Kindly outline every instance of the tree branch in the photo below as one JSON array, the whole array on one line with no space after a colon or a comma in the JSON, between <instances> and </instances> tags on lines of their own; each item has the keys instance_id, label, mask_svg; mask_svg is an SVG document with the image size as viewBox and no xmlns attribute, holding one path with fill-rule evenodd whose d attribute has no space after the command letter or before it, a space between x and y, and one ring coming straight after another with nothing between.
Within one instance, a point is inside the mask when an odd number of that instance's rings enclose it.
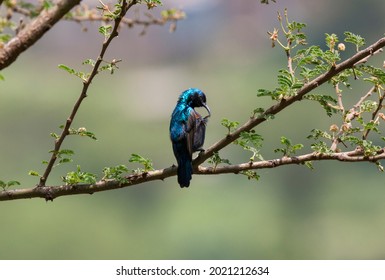
<instances>
[{"instance_id":1,"label":"tree branch","mask_svg":"<svg viewBox=\"0 0 385 280\"><path fill-rule=\"evenodd\" d=\"M135 174L127 176L127 183L120 183L114 180L101 180L94 184L63 185L59 186L46 186L37 188L6 190L0 192L0 201L5 201L30 198L43 198L51 201L56 198L62 196L82 194L91 194L98 192L122 188L132 186L151 181L158 180L163 180L168 177L175 176L177 168L172 166L167 168L163 169ZM275 168L280 166L296 164L304 164L309 161L315 161L334 160L346 162L376 162L385 159L385 153L384 149L379 150L376 156L364 156L361 150L357 149L353 151L327 154L311 153L294 157L284 157L276 159L245 163L237 165L232 165L212 167L205 167L199 166L194 170L194 174L199 175L212 175L230 173L237 173L248 170L255 169Z\"/></svg>"},{"instance_id":2,"label":"tree branch","mask_svg":"<svg viewBox=\"0 0 385 280\"><path fill-rule=\"evenodd\" d=\"M270 107L259 117L252 117L247 122L232 133L228 134L227 136L211 146L203 152L201 152L197 158L193 161L194 166L198 166L212 156L216 152L222 149L240 137L241 132L249 131L267 120L266 115L275 115L290 105L297 101L300 101L303 97L306 94L328 81L334 76L347 69L351 68L356 64L361 61L368 58L379 51L383 47L385 46L385 36L373 44L365 49L357 53L350 58L333 67L327 72L319 76L303 86L301 89L299 89L296 95L287 99L283 99L278 103Z\"/></svg>"},{"instance_id":3,"label":"tree branch","mask_svg":"<svg viewBox=\"0 0 385 280\"><path fill-rule=\"evenodd\" d=\"M48 10L43 10L38 17L31 22L23 29L2 48L0 48L0 70L4 69L15 61L19 55L31 46L37 41L48 31L67 13L75 6L79 4L81 0L60 0L55 6Z\"/></svg>"},{"instance_id":4,"label":"tree branch","mask_svg":"<svg viewBox=\"0 0 385 280\"><path fill-rule=\"evenodd\" d=\"M333 67L325 73L319 76L303 86L294 96L281 100L276 104L264 111L264 113L257 117L252 117L244 124L236 130L214 144L205 151L201 152L193 162L195 174L209 174L238 173L244 170L270 168L292 164L303 164L309 161L336 160L350 162L375 162L385 159L385 152L384 148L378 150L375 155L367 156L359 149L347 152L325 153L312 153L294 157L284 157L277 159L245 163L237 165L222 166L216 167L203 167L199 165L208 159L216 152L222 149L240 137L241 133L249 131L267 120L267 116L277 114L281 111L295 102L301 100L303 96L329 80L334 76L347 69L351 68L360 61L366 60L380 49L385 46L385 36L372 45ZM27 189L3 190L0 194L0 200L8 200L39 197L51 200L60 196L79 194L90 194L97 192L121 188L135 185L150 181L168 178L176 174L176 167L172 166L167 168L158 170L133 174L126 177L127 181L123 183L115 180L101 180L94 184L60 185L62 186L45 186L45 180L39 184L39 187ZM87 89L91 81L87 84L85 81L83 90L78 102L82 101L86 95ZM65 137L73 118L71 114L61 137ZM98 61L100 61L106 49L104 44ZM73 112L76 114L78 105L75 105ZM98 67L92 70L96 72L90 76L96 74ZM59 148L55 147L55 152L59 151ZM117 32L115 28L113 32Z\"/></svg>"},{"instance_id":5,"label":"tree branch","mask_svg":"<svg viewBox=\"0 0 385 280\"><path fill-rule=\"evenodd\" d=\"M71 113L66 122L61 134L59 138L55 140L54 150L52 152L52 156L48 162L47 167L44 173L40 178L40 181L38 185L38 188L44 187L48 177L57 159L59 151L64 140L69 134L69 130L72 123L75 117L82 102L87 96L87 92L90 85L95 76L98 75L99 67L102 62L106 51L113 39L118 36L118 30L120 23L126 12L134 5L138 2L134 0L127 5L127 1L123 0L121 6L122 4L121 10L119 16L115 18L114 26L111 33L105 40L102 46L100 53L88 79L83 82L83 87L80 95L73 108Z\"/></svg>"}]
</instances>

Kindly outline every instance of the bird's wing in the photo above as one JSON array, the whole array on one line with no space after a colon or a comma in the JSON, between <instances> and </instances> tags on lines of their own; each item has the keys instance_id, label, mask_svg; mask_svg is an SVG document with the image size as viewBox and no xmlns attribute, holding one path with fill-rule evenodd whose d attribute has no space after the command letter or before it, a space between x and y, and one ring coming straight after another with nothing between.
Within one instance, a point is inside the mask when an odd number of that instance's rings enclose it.
<instances>
[{"instance_id":1,"label":"bird's wing","mask_svg":"<svg viewBox=\"0 0 385 280\"><path fill-rule=\"evenodd\" d=\"M197 125L198 121L202 119L201 115L195 111L196 110L191 109L187 122L186 126L187 138L186 136L187 144L187 148L189 152L190 155L192 155L195 150L195 137L197 130Z\"/></svg>"}]
</instances>

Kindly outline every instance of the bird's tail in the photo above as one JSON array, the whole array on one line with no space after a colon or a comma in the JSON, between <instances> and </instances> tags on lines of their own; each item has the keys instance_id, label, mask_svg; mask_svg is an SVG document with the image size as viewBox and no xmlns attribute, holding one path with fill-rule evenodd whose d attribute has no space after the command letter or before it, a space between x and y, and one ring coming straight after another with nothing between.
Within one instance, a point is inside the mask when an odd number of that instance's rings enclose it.
<instances>
[{"instance_id":1,"label":"bird's tail","mask_svg":"<svg viewBox=\"0 0 385 280\"><path fill-rule=\"evenodd\" d=\"M181 188L188 187L189 187L190 183L190 181L192 178L192 163L190 158L182 158L182 159L178 161L178 165L177 172L178 182Z\"/></svg>"}]
</instances>

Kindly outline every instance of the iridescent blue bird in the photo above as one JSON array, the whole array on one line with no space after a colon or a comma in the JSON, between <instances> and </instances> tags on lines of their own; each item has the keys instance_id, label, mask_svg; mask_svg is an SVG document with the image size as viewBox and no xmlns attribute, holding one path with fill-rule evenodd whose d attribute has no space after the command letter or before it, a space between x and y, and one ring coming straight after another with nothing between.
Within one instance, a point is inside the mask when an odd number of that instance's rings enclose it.
<instances>
[{"instance_id":1,"label":"iridescent blue bird","mask_svg":"<svg viewBox=\"0 0 385 280\"><path fill-rule=\"evenodd\" d=\"M174 154L178 163L177 174L180 187L189 187L193 172L192 163L192 154L197 151L203 151L202 147L204 142L207 121L211 114L209 107L206 104L206 96L202 91L196 88L189 88L180 95L176 106L172 114L170 124L170 136ZM208 112L208 116L203 118L195 109L197 107L204 107Z\"/></svg>"}]
</instances>

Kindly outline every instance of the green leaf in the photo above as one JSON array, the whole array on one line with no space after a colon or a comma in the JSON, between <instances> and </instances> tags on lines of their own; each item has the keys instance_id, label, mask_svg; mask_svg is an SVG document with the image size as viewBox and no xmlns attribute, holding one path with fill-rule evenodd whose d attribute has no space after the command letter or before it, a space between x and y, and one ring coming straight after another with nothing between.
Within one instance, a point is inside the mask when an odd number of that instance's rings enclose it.
<instances>
[{"instance_id":1,"label":"green leaf","mask_svg":"<svg viewBox=\"0 0 385 280\"><path fill-rule=\"evenodd\" d=\"M95 66L96 62L96 61L92 59L88 59L82 62L84 63L81 64L85 65L88 65Z\"/></svg>"},{"instance_id":2,"label":"green leaf","mask_svg":"<svg viewBox=\"0 0 385 280\"><path fill-rule=\"evenodd\" d=\"M313 139L318 140L320 138L324 138L330 140L334 139L333 138L332 135L331 135L328 133L324 131L322 131L318 129L313 129L311 130L312 134L306 137L309 139Z\"/></svg>"},{"instance_id":3,"label":"green leaf","mask_svg":"<svg viewBox=\"0 0 385 280\"><path fill-rule=\"evenodd\" d=\"M99 33L103 34L106 37L110 36L110 35L112 31L112 26L110 25L103 25L99 27Z\"/></svg>"},{"instance_id":4,"label":"green leaf","mask_svg":"<svg viewBox=\"0 0 385 280\"><path fill-rule=\"evenodd\" d=\"M152 9L160 5L163 5L162 1L158 0L144 0L145 4L146 4L148 9Z\"/></svg>"},{"instance_id":5,"label":"green leaf","mask_svg":"<svg viewBox=\"0 0 385 280\"><path fill-rule=\"evenodd\" d=\"M3 33L5 34L0 34L0 42L5 43L6 43L13 37L9 34Z\"/></svg>"},{"instance_id":6,"label":"green leaf","mask_svg":"<svg viewBox=\"0 0 385 280\"><path fill-rule=\"evenodd\" d=\"M289 30L294 31L298 31L298 32L302 30L302 29L306 27L306 24L304 23L300 23L293 21L294 22L290 22L287 27L288 27Z\"/></svg>"},{"instance_id":7,"label":"green leaf","mask_svg":"<svg viewBox=\"0 0 385 280\"><path fill-rule=\"evenodd\" d=\"M129 160L129 162L135 163L139 163L143 165L144 169L141 169L141 172L147 172L155 169L153 168L152 164L152 161L149 159L147 159L137 154L131 154L131 156Z\"/></svg>"},{"instance_id":8,"label":"green leaf","mask_svg":"<svg viewBox=\"0 0 385 280\"><path fill-rule=\"evenodd\" d=\"M258 89L257 96L260 97L268 96L272 98L273 100L277 100L279 95L274 89L274 91L263 89Z\"/></svg>"},{"instance_id":9,"label":"green leaf","mask_svg":"<svg viewBox=\"0 0 385 280\"><path fill-rule=\"evenodd\" d=\"M261 154L260 153L260 148L262 147L263 137L255 132L256 131L252 130L248 132L244 131L240 133L240 137L236 140L235 139L234 144L241 146L243 149L252 152L252 156L250 157L250 161L254 161L256 157L257 158L261 160L263 160L263 158Z\"/></svg>"},{"instance_id":10,"label":"green leaf","mask_svg":"<svg viewBox=\"0 0 385 280\"><path fill-rule=\"evenodd\" d=\"M325 37L326 44L329 48L329 51L333 51L337 43L339 42L338 37L336 34L331 34L325 33L326 39Z\"/></svg>"},{"instance_id":11,"label":"green leaf","mask_svg":"<svg viewBox=\"0 0 385 280\"><path fill-rule=\"evenodd\" d=\"M128 172L128 168L124 165L118 165L114 167L105 167L103 170L104 175L102 179L103 180L112 179L117 181L121 183L125 183L128 181L127 178L123 177L122 176L123 173L127 173Z\"/></svg>"},{"instance_id":12,"label":"green leaf","mask_svg":"<svg viewBox=\"0 0 385 280\"><path fill-rule=\"evenodd\" d=\"M236 128L239 124L239 122L235 121L229 121L228 119L224 118L223 118L221 122L222 123L220 124L228 129L228 134L229 134L236 129Z\"/></svg>"},{"instance_id":13,"label":"green leaf","mask_svg":"<svg viewBox=\"0 0 385 280\"><path fill-rule=\"evenodd\" d=\"M73 150L67 149L61 149L63 150L59 150L58 153L59 156L64 155L69 155L71 156L75 154Z\"/></svg>"},{"instance_id":14,"label":"green leaf","mask_svg":"<svg viewBox=\"0 0 385 280\"><path fill-rule=\"evenodd\" d=\"M376 101L369 100L365 100L365 101L361 103L360 108L361 111L364 112L371 112L375 110L377 108L378 104Z\"/></svg>"},{"instance_id":15,"label":"green leaf","mask_svg":"<svg viewBox=\"0 0 385 280\"><path fill-rule=\"evenodd\" d=\"M66 71L70 74L75 74L76 72L74 69L67 66L63 64L59 64L58 67L58 68Z\"/></svg>"},{"instance_id":16,"label":"green leaf","mask_svg":"<svg viewBox=\"0 0 385 280\"><path fill-rule=\"evenodd\" d=\"M330 65L334 65L340 60L340 56L339 52L327 50L328 51L325 51L323 56L322 58Z\"/></svg>"},{"instance_id":17,"label":"green leaf","mask_svg":"<svg viewBox=\"0 0 385 280\"><path fill-rule=\"evenodd\" d=\"M337 101L334 97L327 95L312 94L308 94L303 97L305 99L314 101L319 102L319 103L323 108L328 116L331 117L331 116L339 111L336 106L337 102Z\"/></svg>"},{"instance_id":18,"label":"green leaf","mask_svg":"<svg viewBox=\"0 0 385 280\"><path fill-rule=\"evenodd\" d=\"M69 158L63 158L59 160L59 164L72 162L73 160Z\"/></svg>"},{"instance_id":19,"label":"green leaf","mask_svg":"<svg viewBox=\"0 0 385 280\"><path fill-rule=\"evenodd\" d=\"M329 154L333 152L333 150L332 152L328 146L327 146L325 142L320 141L320 142L315 143L311 144L311 149L312 149L316 152L317 152L321 154Z\"/></svg>"},{"instance_id":20,"label":"green leaf","mask_svg":"<svg viewBox=\"0 0 385 280\"><path fill-rule=\"evenodd\" d=\"M313 170L314 168L312 162L313 161L305 161L304 165L310 169Z\"/></svg>"},{"instance_id":21,"label":"green leaf","mask_svg":"<svg viewBox=\"0 0 385 280\"><path fill-rule=\"evenodd\" d=\"M265 109L260 107L258 108L257 108L253 110L253 114L252 117L256 117L254 116L258 114L259 115L260 115L264 113Z\"/></svg>"},{"instance_id":22,"label":"green leaf","mask_svg":"<svg viewBox=\"0 0 385 280\"><path fill-rule=\"evenodd\" d=\"M53 7L54 5L54 3L53 2L48 0L44 0L43 3L43 5L42 5L45 10L47 10Z\"/></svg>"},{"instance_id":23,"label":"green leaf","mask_svg":"<svg viewBox=\"0 0 385 280\"><path fill-rule=\"evenodd\" d=\"M258 181L260 177L257 173L256 171L252 170L244 170L246 171L241 171L240 174L247 176L248 180L254 179Z\"/></svg>"},{"instance_id":24,"label":"green leaf","mask_svg":"<svg viewBox=\"0 0 385 280\"><path fill-rule=\"evenodd\" d=\"M213 156L211 156L208 160L209 163L212 164L214 169L220 164L223 163L230 165L231 164L229 160L227 159L223 159L220 157L218 152L214 152Z\"/></svg>"},{"instance_id":25,"label":"green leaf","mask_svg":"<svg viewBox=\"0 0 385 280\"><path fill-rule=\"evenodd\" d=\"M77 166L77 171L74 171L68 172L66 176L64 177L62 177L63 182L67 184L68 185L75 185L81 183L91 184L95 184L97 176L94 174L87 172L85 172L81 171L80 165Z\"/></svg>"},{"instance_id":26,"label":"green leaf","mask_svg":"<svg viewBox=\"0 0 385 280\"><path fill-rule=\"evenodd\" d=\"M7 182L7 186L9 187L17 185L20 185L20 182L18 181L12 180Z\"/></svg>"},{"instance_id":27,"label":"green leaf","mask_svg":"<svg viewBox=\"0 0 385 280\"><path fill-rule=\"evenodd\" d=\"M344 32L345 38L345 42L348 42L353 44L356 45L356 51L358 52L360 47L361 47L365 45L365 39L359 35L354 34L350 32Z\"/></svg>"},{"instance_id":28,"label":"green leaf","mask_svg":"<svg viewBox=\"0 0 385 280\"><path fill-rule=\"evenodd\" d=\"M373 77L367 78L364 80L367 81L371 82L376 85L381 85L385 84L385 73L382 69L368 65L361 65L359 69L364 72L372 76Z\"/></svg>"},{"instance_id":29,"label":"green leaf","mask_svg":"<svg viewBox=\"0 0 385 280\"><path fill-rule=\"evenodd\" d=\"M297 150L299 150L303 148L303 144L298 144L292 145L292 144L291 140L283 136L282 135L280 141L283 146L284 144L284 148L278 148L274 150L275 153L279 153L278 152L282 153L284 157L287 156L285 157L291 156L295 154Z\"/></svg>"},{"instance_id":30,"label":"green leaf","mask_svg":"<svg viewBox=\"0 0 385 280\"><path fill-rule=\"evenodd\" d=\"M58 134L54 133L50 133L50 136L56 139L59 139L60 137Z\"/></svg>"},{"instance_id":31,"label":"green leaf","mask_svg":"<svg viewBox=\"0 0 385 280\"><path fill-rule=\"evenodd\" d=\"M38 172L31 170L28 172L28 175L33 176L38 176L39 178L40 174Z\"/></svg>"}]
</instances>

